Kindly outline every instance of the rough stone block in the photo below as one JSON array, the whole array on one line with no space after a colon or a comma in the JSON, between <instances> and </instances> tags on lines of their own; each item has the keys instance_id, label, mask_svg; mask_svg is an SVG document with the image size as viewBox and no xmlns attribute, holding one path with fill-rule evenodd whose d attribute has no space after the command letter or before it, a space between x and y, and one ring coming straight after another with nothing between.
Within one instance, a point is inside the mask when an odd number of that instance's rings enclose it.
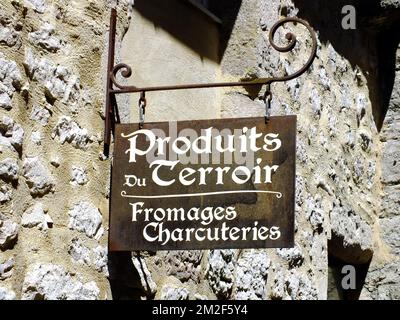
<instances>
[{"instance_id":1,"label":"rough stone block","mask_svg":"<svg viewBox=\"0 0 400 320\"><path fill-rule=\"evenodd\" d=\"M102 217L98 209L92 204L86 201L81 201L73 206L68 213L70 217L68 228L76 230L80 232L84 232L88 237L97 239L100 238L104 231L102 227Z\"/></svg>"},{"instance_id":2,"label":"rough stone block","mask_svg":"<svg viewBox=\"0 0 400 320\"><path fill-rule=\"evenodd\" d=\"M61 266L52 264L43 264L37 263L30 268L26 274L23 285L22 292L22 299L25 300L97 300L100 292L96 283L92 281L84 283L78 280L74 277Z\"/></svg>"},{"instance_id":3,"label":"rough stone block","mask_svg":"<svg viewBox=\"0 0 400 320\"><path fill-rule=\"evenodd\" d=\"M51 227L52 227L53 223L53 221L46 211L43 207L43 204L39 202L40 203L37 203L32 207L25 211L22 217L21 222L22 226L28 228L32 228L37 226L40 230L46 230Z\"/></svg>"},{"instance_id":4,"label":"rough stone block","mask_svg":"<svg viewBox=\"0 0 400 320\"><path fill-rule=\"evenodd\" d=\"M23 165L23 175L30 190L31 196L37 196L41 197L45 195L50 192L54 191L55 185L54 179L51 175L50 171L46 168L38 157L32 157L30 158L26 158Z\"/></svg>"},{"instance_id":5,"label":"rough stone block","mask_svg":"<svg viewBox=\"0 0 400 320\"><path fill-rule=\"evenodd\" d=\"M19 227L18 229L18 224L10 220L0 220L0 249L3 250L12 249L17 241L18 233Z\"/></svg>"}]
</instances>

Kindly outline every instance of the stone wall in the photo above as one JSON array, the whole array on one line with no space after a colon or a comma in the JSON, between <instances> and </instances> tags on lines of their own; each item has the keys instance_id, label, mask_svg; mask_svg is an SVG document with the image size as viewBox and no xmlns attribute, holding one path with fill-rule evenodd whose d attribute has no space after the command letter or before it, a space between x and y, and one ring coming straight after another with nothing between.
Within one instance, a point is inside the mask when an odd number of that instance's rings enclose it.
<instances>
[{"instance_id":1,"label":"stone wall","mask_svg":"<svg viewBox=\"0 0 400 320\"><path fill-rule=\"evenodd\" d=\"M374 259L366 279L366 294L373 299L400 299L400 233L399 229L400 219L399 215L400 201L399 197L400 193L400 167L399 163L400 155L400 143L399 139L400 123L400 47L397 48L396 55L396 62L394 84L394 89L390 100L388 112L385 119L380 137L382 142L382 153L381 157L382 169L381 183L383 188L382 197L382 205L377 226L384 245L379 249L385 253L381 259Z\"/></svg>"},{"instance_id":2,"label":"stone wall","mask_svg":"<svg viewBox=\"0 0 400 320\"><path fill-rule=\"evenodd\" d=\"M104 58L106 49L109 14L112 3L99 1L4 0L0 5L0 226L0 299L100 299L111 298L107 276L107 238L109 161L102 156L104 87ZM132 5L128 0L120 4L119 35L128 25L129 15Z\"/></svg>"},{"instance_id":3,"label":"stone wall","mask_svg":"<svg viewBox=\"0 0 400 320\"><path fill-rule=\"evenodd\" d=\"M0 7L0 299L108 299L115 298L202 299L326 299L328 292L328 254L348 264L370 264L361 298L399 298L399 234L397 230L399 197L399 142L399 54L393 69L396 74L387 113L380 133L376 113L385 115L384 106L378 106L372 91L380 89L372 85L370 66L347 54L332 35L332 26L321 23L335 6L318 11L318 16L301 1L279 0L217 1L215 8L230 32L221 31L228 39L220 65L220 80L252 79L285 72L291 73L301 67L308 57L311 44L305 28L287 25L301 40L293 53L277 54L269 44L266 36L273 23L284 15L305 17L319 33L317 58L309 71L298 79L272 86L273 96L272 115L298 114L296 200L296 246L292 249L143 252L107 256L108 201L110 161L102 155L104 78L109 9L115 3L101 0L67 2L55 0L5 0ZM222 117L264 116L263 89L236 88L221 90L220 113ZM365 38L361 27L345 40L379 66L380 54ZM122 40L131 23L132 1L119 2L118 43ZM398 6L397 1L384 1L382 15L392 14Z\"/></svg>"}]
</instances>

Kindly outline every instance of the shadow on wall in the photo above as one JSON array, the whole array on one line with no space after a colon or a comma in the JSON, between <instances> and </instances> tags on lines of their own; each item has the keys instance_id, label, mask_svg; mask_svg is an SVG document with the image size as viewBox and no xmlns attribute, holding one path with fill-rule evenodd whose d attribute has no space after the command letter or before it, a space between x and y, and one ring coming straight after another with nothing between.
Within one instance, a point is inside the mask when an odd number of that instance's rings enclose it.
<instances>
[{"instance_id":1,"label":"shadow on wall","mask_svg":"<svg viewBox=\"0 0 400 320\"><path fill-rule=\"evenodd\" d=\"M198 26L204 25L204 19L208 19L205 13L195 7L186 0L135 0L135 10L154 24L154 28L161 28L167 32L184 45L190 48L197 53L202 59L207 58L219 63L227 46L228 41L241 4L241 0L209 0L207 10L219 17L223 10L222 26L214 22L220 30L221 37L218 49L208 42L211 40L207 36L207 31ZM218 54L213 53L216 48L218 50ZM147 39L137 40L140 41L150 41Z\"/></svg>"},{"instance_id":2,"label":"shadow on wall","mask_svg":"<svg viewBox=\"0 0 400 320\"><path fill-rule=\"evenodd\" d=\"M349 61L353 67L359 66L367 78L375 123L380 132L388 108L394 84L396 51L400 40L400 10L392 9L383 9L378 0L337 0L333 1L315 0L311 6L309 0L293 0L299 11L298 16L306 20L320 33L319 37L322 42L331 43L335 50ZM357 26L355 30L343 30L342 25L342 8L347 5L354 5L357 15ZM283 13L288 10L282 9Z\"/></svg>"},{"instance_id":3,"label":"shadow on wall","mask_svg":"<svg viewBox=\"0 0 400 320\"><path fill-rule=\"evenodd\" d=\"M148 299L154 298L152 295L144 291L140 276L133 264L132 259L132 252L114 252L109 254L108 258L109 280L112 297L113 300L141 300L144 296Z\"/></svg>"},{"instance_id":4,"label":"shadow on wall","mask_svg":"<svg viewBox=\"0 0 400 320\"><path fill-rule=\"evenodd\" d=\"M221 19L222 23L220 27L220 40L219 57L220 61L221 61L227 47L233 29L243 0L208 0L209 10Z\"/></svg>"}]
</instances>

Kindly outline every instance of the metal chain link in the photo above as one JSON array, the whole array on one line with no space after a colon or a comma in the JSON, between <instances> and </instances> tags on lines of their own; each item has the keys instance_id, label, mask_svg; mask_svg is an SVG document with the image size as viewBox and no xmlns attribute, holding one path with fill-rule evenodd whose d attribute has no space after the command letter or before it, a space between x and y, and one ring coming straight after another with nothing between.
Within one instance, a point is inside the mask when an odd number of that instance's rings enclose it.
<instances>
[{"instance_id":1,"label":"metal chain link","mask_svg":"<svg viewBox=\"0 0 400 320\"><path fill-rule=\"evenodd\" d=\"M265 121L266 125L269 121L271 116L271 108L272 94L269 83L267 85L263 100L264 100L265 106Z\"/></svg>"},{"instance_id":2,"label":"metal chain link","mask_svg":"<svg viewBox=\"0 0 400 320\"><path fill-rule=\"evenodd\" d=\"M145 92L141 92L141 95L139 101L139 129L142 129L145 121L145 112L146 104L147 104L145 96Z\"/></svg>"}]
</instances>

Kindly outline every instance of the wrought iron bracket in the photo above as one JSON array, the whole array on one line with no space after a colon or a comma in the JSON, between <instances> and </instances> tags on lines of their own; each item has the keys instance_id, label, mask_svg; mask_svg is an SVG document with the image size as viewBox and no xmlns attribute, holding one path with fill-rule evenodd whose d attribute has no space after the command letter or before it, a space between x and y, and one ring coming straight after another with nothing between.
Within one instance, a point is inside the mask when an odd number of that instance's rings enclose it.
<instances>
[{"instance_id":1,"label":"wrought iron bracket","mask_svg":"<svg viewBox=\"0 0 400 320\"><path fill-rule=\"evenodd\" d=\"M122 63L114 65L115 59L115 44L116 30L117 12L114 7L111 12L110 21L108 56L107 79L105 114L104 151L105 156L109 156L109 149L111 141L111 134L114 129L114 124L119 122L118 110L116 102L116 94L136 93L141 92L143 97L145 92L158 91L164 91L188 89L246 86L255 86L270 85L275 82L282 82L294 79L302 75L312 64L316 55L317 45L317 41L315 32L307 22L297 17L287 17L280 20L274 24L269 33L269 41L273 48L279 52L290 52L295 48L297 41L297 36L290 32L286 34L286 39L289 43L284 46L277 45L274 39L277 31L280 27L289 22L298 23L307 28L312 40L312 48L311 53L307 61L303 67L294 73L280 77L261 78L249 81L209 83L157 86L147 87L126 86L117 82L117 74L120 73L122 77L127 78L131 77L132 73L131 67L126 64Z\"/></svg>"}]
</instances>

